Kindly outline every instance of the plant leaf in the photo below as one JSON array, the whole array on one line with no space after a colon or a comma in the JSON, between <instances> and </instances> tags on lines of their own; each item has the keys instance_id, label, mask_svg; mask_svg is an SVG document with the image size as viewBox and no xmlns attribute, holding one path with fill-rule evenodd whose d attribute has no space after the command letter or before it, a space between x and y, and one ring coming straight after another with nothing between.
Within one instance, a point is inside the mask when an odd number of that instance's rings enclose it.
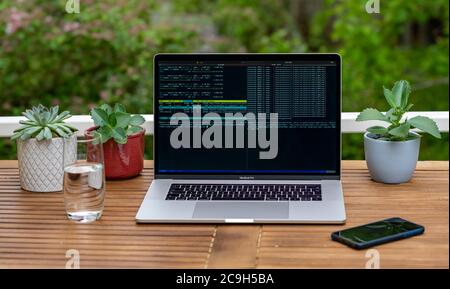
<instances>
[{"instance_id":1,"label":"plant leaf","mask_svg":"<svg viewBox=\"0 0 450 289\"><path fill-rule=\"evenodd\" d=\"M13 131L14 133L19 132L28 128L33 127L33 125L24 125L18 128Z\"/></svg>"},{"instance_id":2,"label":"plant leaf","mask_svg":"<svg viewBox=\"0 0 450 289\"><path fill-rule=\"evenodd\" d=\"M400 138L404 138L408 137L410 128L410 124L408 122L404 122L399 126L392 129L388 132L389 134Z\"/></svg>"},{"instance_id":3,"label":"plant leaf","mask_svg":"<svg viewBox=\"0 0 450 289\"><path fill-rule=\"evenodd\" d=\"M356 121L379 120L389 122L389 119L383 114L377 110L372 108L366 108L368 109L365 109L357 116Z\"/></svg>"},{"instance_id":4,"label":"plant leaf","mask_svg":"<svg viewBox=\"0 0 450 289\"><path fill-rule=\"evenodd\" d=\"M68 128L66 124L58 123L57 124L50 126L49 124L49 127L55 126L60 129L64 131L65 133L70 134L72 133L72 131L69 127Z\"/></svg>"},{"instance_id":5,"label":"plant leaf","mask_svg":"<svg viewBox=\"0 0 450 289\"><path fill-rule=\"evenodd\" d=\"M31 110L28 109L24 112L22 112L22 116L23 115L31 121L35 123L38 121L34 118L33 113Z\"/></svg>"},{"instance_id":6,"label":"plant leaf","mask_svg":"<svg viewBox=\"0 0 450 289\"><path fill-rule=\"evenodd\" d=\"M114 112L126 112L125 108L122 104L118 103L116 103L114 107Z\"/></svg>"},{"instance_id":7,"label":"plant leaf","mask_svg":"<svg viewBox=\"0 0 450 289\"><path fill-rule=\"evenodd\" d=\"M35 121L36 119L37 124L42 125L43 125L43 121L40 114L38 113L40 112L35 111L33 114Z\"/></svg>"},{"instance_id":8,"label":"plant leaf","mask_svg":"<svg viewBox=\"0 0 450 289\"><path fill-rule=\"evenodd\" d=\"M386 134L388 132L387 128L380 126L372 126L367 129L367 131L373 134L377 134L379 135Z\"/></svg>"},{"instance_id":9,"label":"plant leaf","mask_svg":"<svg viewBox=\"0 0 450 289\"><path fill-rule=\"evenodd\" d=\"M23 133L26 134L30 135L31 137L34 134L39 132L42 128L43 127L38 126L40 127L30 127L24 130Z\"/></svg>"},{"instance_id":10,"label":"plant leaf","mask_svg":"<svg viewBox=\"0 0 450 289\"><path fill-rule=\"evenodd\" d=\"M112 113L112 109L111 106L110 106L107 104L103 104L99 106L99 108L107 113L108 115Z\"/></svg>"},{"instance_id":11,"label":"plant leaf","mask_svg":"<svg viewBox=\"0 0 450 289\"><path fill-rule=\"evenodd\" d=\"M70 111L65 111L63 112L56 117L53 121L53 123L60 122L61 122L65 119L69 118L71 116L69 112Z\"/></svg>"},{"instance_id":12,"label":"plant leaf","mask_svg":"<svg viewBox=\"0 0 450 289\"><path fill-rule=\"evenodd\" d=\"M406 107L408 104L409 100L409 96L411 92L411 87L409 83L410 82L405 81L406 83L406 84L403 97L402 100L402 107ZM411 104L410 104L411 106L413 105ZM409 108L411 108L410 106Z\"/></svg>"},{"instance_id":13,"label":"plant leaf","mask_svg":"<svg viewBox=\"0 0 450 289\"><path fill-rule=\"evenodd\" d=\"M97 131L93 131L91 134L92 137L94 138L93 143L94 144L104 143L103 140L103 138L101 134Z\"/></svg>"},{"instance_id":14,"label":"plant leaf","mask_svg":"<svg viewBox=\"0 0 450 289\"><path fill-rule=\"evenodd\" d=\"M12 140L16 140L17 139L22 135L22 132L16 132L18 133L14 133L11 137L10 139Z\"/></svg>"},{"instance_id":15,"label":"plant leaf","mask_svg":"<svg viewBox=\"0 0 450 289\"><path fill-rule=\"evenodd\" d=\"M410 110L414 105L415 104L409 104L405 107L404 111L406 112Z\"/></svg>"},{"instance_id":16,"label":"plant leaf","mask_svg":"<svg viewBox=\"0 0 450 289\"><path fill-rule=\"evenodd\" d=\"M392 108L396 108L395 98L392 92L388 89L383 86L384 95L388 103Z\"/></svg>"},{"instance_id":17,"label":"plant leaf","mask_svg":"<svg viewBox=\"0 0 450 289\"><path fill-rule=\"evenodd\" d=\"M21 140L26 140L30 138L31 136L28 134L26 134L22 133L20 137ZM43 132L43 130L40 131ZM39 137L39 134L38 135Z\"/></svg>"},{"instance_id":18,"label":"plant leaf","mask_svg":"<svg viewBox=\"0 0 450 289\"><path fill-rule=\"evenodd\" d=\"M44 139L50 140L51 138L52 140L52 135L51 131L48 127L44 127L43 132L44 130Z\"/></svg>"},{"instance_id":19,"label":"plant leaf","mask_svg":"<svg viewBox=\"0 0 450 289\"><path fill-rule=\"evenodd\" d=\"M43 140L44 136L44 134L45 130L43 128L43 131L42 129L36 137L37 140L39 141ZM22 136L21 139L23 139L22 137L24 136Z\"/></svg>"},{"instance_id":20,"label":"plant leaf","mask_svg":"<svg viewBox=\"0 0 450 289\"><path fill-rule=\"evenodd\" d=\"M123 112L116 112L115 115L116 115L117 123L116 127L121 127L125 129L129 124L130 123L131 115L127 113Z\"/></svg>"},{"instance_id":21,"label":"plant leaf","mask_svg":"<svg viewBox=\"0 0 450 289\"><path fill-rule=\"evenodd\" d=\"M42 114L42 121L45 126L48 123L51 116L50 112L48 111L44 111Z\"/></svg>"},{"instance_id":22,"label":"plant leaf","mask_svg":"<svg viewBox=\"0 0 450 289\"><path fill-rule=\"evenodd\" d=\"M103 110L98 108L95 108L91 110L91 116L95 124L95 125L100 126L108 125L108 117L107 113Z\"/></svg>"},{"instance_id":23,"label":"plant leaf","mask_svg":"<svg viewBox=\"0 0 450 289\"><path fill-rule=\"evenodd\" d=\"M130 126L127 130L127 136L132 135L139 132L143 131L143 128L139 126Z\"/></svg>"},{"instance_id":24,"label":"plant leaf","mask_svg":"<svg viewBox=\"0 0 450 289\"><path fill-rule=\"evenodd\" d=\"M396 115L394 115L395 109L396 108L392 108L388 110L385 115L386 115L386 117L391 121L389 122L394 122L398 120L398 116Z\"/></svg>"},{"instance_id":25,"label":"plant leaf","mask_svg":"<svg viewBox=\"0 0 450 289\"><path fill-rule=\"evenodd\" d=\"M66 138L70 135L68 134L64 131L58 127L55 127L55 132L60 136L64 138Z\"/></svg>"},{"instance_id":26,"label":"plant leaf","mask_svg":"<svg viewBox=\"0 0 450 289\"><path fill-rule=\"evenodd\" d=\"M54 121L57 116L58 116L59 106L55 106L50 109L51 113L49 120L49 123Z\"/></svg>"},{"instance_id":27,"label":"plant leaf","mask_svg":"<svg viewBox=\"0 0 450 289\"><path fill-rule=\"evenodd\" d=\"M427 117L421 116L416 116L406 121L410 124L410 125L423 131L435 137L440 139L441 137L438 126L437 125L433 120Z\"/></svg>"},{"instance_id":28,"label":"plant leaf","mask_svg":"<svg viewBox=\"0 0 450 289\"><path fill-rule=\"evenodd\" d=\"M402 108L406 107L408 100L409 95L411 91L411 90L410 86L408 82L404 80L400 80L400 81L395 82L393 89L392 87L392 92L395 101L396 107L402 107Z\"/></svg>"},{"instance_id":29,"label":"plant leaf","mask_svg":"<svg viewBox=\"0 0 450 289\"><path fill-rule=\"evenodd\" d=\"M28 125L36 125L36 122L28 120L21 120L20 119L19 124Z\"/></svg>"},{"instance_id":30,"label":"plant leaf","mask_svg":"<svg viewBox=\"0 0 450 289\"><path fill-rule=\"evenodd\" d=\"M115 127L117 123L117 122L116 118L115 113L111 113L110 115L109 113L108 122L112 127Z\"/></svg>"},{"instance_id":31,"label":"plant leaf","mask_svg":"<svg viewBox=\"0 0 450 289\"><path fill-rule=\"evenodd\" d=\"M73 132L79 131L78 130L78 129L68 124L64 123L61 123L57 125L62 126L65 128L69 129Z\"/></svg>"},{"instance_id":32,"label":"plant leaf","mask_svg":"<svg viewBox=\"0 0 450 289\"><path fill-rule=\"evenodd\" d=\"M104 143L108 141L108 140L112 138L112 129L109 127L105 127L107 126L98 128L96 132L98 133L101 138L102 143Z\"/></svg>"},{"instance_id":33,"label":"plant leaf","mask_svg":"<svg viewBox=\"0 0 450 289\"><path fill-rule=\"evenodd\" d=\"M65 138L71 135L72 133L72 131L64 126L64 124L58 123L56 124L48 124L48 127L57 135Z\"/></svg>"},{"instance_id":34,"label":"plant leaf","mask_svg":"<svg viewBox=\"0 0 450 289\"><path fill-rule=\"evenodd\" d=\"M112 129L112 137L114 138L115 142L120 143L118 144L123 144L127 143L127 138L126 133L124 128L119 127Z\"/></svg>"},{"instance_id":35,"label":"plant leaf","mask_svg":"<svg viewBox=\"0 0 450 289\"><path fill-rule=\"evenodd\" d=\"M138 126L144 123L145 121L144 117L143 117L140 115L133 115L130 120L129 124L133 126Z\"/></svg>"}]
</instances>

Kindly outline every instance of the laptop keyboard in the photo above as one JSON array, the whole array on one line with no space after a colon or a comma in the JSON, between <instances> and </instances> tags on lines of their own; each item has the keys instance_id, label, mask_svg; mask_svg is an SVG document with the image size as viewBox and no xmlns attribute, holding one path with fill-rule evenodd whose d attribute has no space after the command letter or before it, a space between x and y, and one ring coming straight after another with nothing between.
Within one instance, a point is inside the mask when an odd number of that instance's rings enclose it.
<instances>
[{"instance_id":1,"label":"laptop keyboard","mask_svg":"<svg viewBox=\"0 0 450 289\"><path fill-rule=\"evenodd\" d=\"M238 200L261 201L322 201L321 184L295 184L281 185L263 184L259 185L251 184L234 185L226 184L172 184L165 200L196 200L200 201L219 200Z\"/></svg>"}]
</instances>

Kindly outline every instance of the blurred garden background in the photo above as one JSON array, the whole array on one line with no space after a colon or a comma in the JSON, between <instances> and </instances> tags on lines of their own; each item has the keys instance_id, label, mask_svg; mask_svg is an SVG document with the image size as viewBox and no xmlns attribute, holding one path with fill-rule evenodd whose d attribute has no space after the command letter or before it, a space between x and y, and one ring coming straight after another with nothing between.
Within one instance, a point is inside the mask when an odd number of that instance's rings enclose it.
<instances>
[{"instance_id":1,"label":"blurred garden background","mask_svg":"<svg viewBox=\"0 0 450 289\"><path fill-rule=\"evenodd\" d=\"M366 107L376 107L383 110L387 109L382 92L382 85L391 87L395 80L406 79L413 84L412 102L416 111L449 110L449 4L448 0L381 0L380 14L368 14L365 9L366 0L339 1L319 0L81 0L81 14L69 14L65 12L66 0L0 0L0 116L19 115L24 109L36 104L57 105L76 114L88 114L90 108L96 104L122 102L131 113L152 113L152 61L154 54L165 52L339 52L343 58L343 111L359 111ZM440 140L424 136L420 159L448 159L448 133ZM343 159L363 159L362 134L343 135ZM16 159L15 144L7 139L0 139L0 159ZM151 158L151 137L147 137L147 158Z\"/></svg>"}]
</instances>

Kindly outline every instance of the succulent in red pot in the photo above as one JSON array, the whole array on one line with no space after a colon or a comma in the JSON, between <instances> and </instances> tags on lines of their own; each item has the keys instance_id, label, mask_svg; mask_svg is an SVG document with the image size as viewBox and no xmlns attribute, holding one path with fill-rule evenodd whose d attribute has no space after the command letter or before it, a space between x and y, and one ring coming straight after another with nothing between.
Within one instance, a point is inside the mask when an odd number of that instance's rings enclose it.
<instances>
[{"instance_id":1,"label":"succulent in red pot","mask_svg":"<svg viewBox=\"0 0 450 289\"><path fill-rule=\"evenodd\" d=\"M113 108L106 104L100 106L91 110L90 114L94 122L95 126L87 130L85 134L87 138L90 134L100 136L103 143L105 168L105 175L107 179L121 179L130 178L139 175L143 169L144 153L144 139L145 131L141 126L146 120L140 115L132 115L126 112L125 107L120 104L115 104Z\"/></svg>"}]
</instances>

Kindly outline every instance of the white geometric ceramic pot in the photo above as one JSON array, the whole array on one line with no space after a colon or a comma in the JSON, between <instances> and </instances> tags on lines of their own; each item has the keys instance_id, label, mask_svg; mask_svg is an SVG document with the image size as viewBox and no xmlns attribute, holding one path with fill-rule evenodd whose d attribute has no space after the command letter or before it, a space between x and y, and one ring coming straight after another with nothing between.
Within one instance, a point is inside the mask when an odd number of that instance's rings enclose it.
<instances>
[{"instance_id":1,"label":"white geometric ceramic pot","mask_svg":"<svg viewBox=\"0 0 450 289\"><path fill-rule=\"evenodd\" d=\"M36 192L50 192L61 191L63 187L63 183L64 165L76 161L76 134L65 139L60 137L49 140L38 141L34 138L23 141L19 139L17 142L18 150L18 156L21 186L24 190ZM68 142L66 147L68 151L64 152L64 142Z\"/></svg>"}]
</instances>

